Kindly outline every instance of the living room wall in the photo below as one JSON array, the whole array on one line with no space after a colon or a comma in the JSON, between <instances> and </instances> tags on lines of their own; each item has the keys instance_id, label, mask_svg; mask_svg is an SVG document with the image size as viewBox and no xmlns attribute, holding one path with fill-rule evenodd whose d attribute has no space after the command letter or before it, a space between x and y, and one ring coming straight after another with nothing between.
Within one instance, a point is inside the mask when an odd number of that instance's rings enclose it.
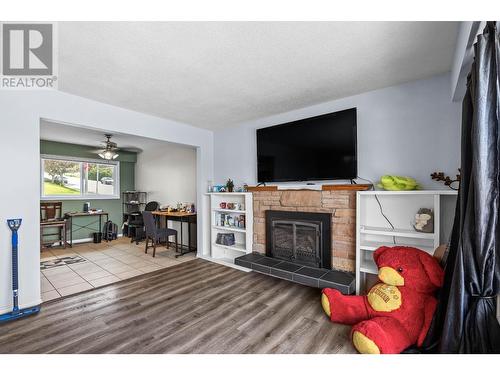
<instances>
[{"instance_id":1,"label":"living room wall","mask_svg":"<svg viewBox=\"0 0 500 375\"><path fill-rule=\"evenodd\" d=\"M196 147L197 169L198 237L198 248L200 252L209 245L209 231L204 229L204 222L210 217L202 205L202 193L206 188L206 180L213 180L213 132L171 120L156 117L83 98L55 90L0 90L0 121L2 125L3 135L0 139L0 158L6 161L3 166L4 175L9 176L9 183L0 185L0 223L0 249L10 249L10 231L6 224L6 218L23 218L23 223L19 233L19 241L20 308L32 306L41 303L39 269L40 265L39 230L39 212L36 208L40 199L40 120L45 119L73 126L84 126L101 131L107 131L139 136ZM9 311L12 305L10 251L0 251L0 314Z\"/></svg>"},{"instance_id":2,"label":"living room wall","mask_svg":"<svg viewBox=\"0 0 500 375\"><path fill-rule=\"evenodd\" d=\"M97 199L93 200L89 199L76 199L61 200L63 204L63 212L69 212L82 211L84 202L90 202L91 208L99 208L109 213L109 219L118 225L119 233L121 233L122 221L122 198L118 199ZM66 156L93 159L99 159L95 153L95 147L65 143L44 140L40 140L40 154ZM117 159L120 163L120 196L123 191L135 190L135 165L137 158L137 153L121 150ZM84 229L73 232L73 240L87 239L91 237L91 230ZM87 225L95 221L97 218L79 218L77 225ZM97 229L97 224L91 224L90 227Z\"/></svg>"},{"instance_id":3,"label":"living room wall","mask_svg":"<svg viewBox=\"0 0 500 375\"><path fill-rule=\"evenodd\" d=\"M135 165L136 187L139 190L148 192L148 200L158 202L162 205L175 205L179 202L183 202L196 203L196 150L193 148L169 143L165 143L151 148L142 150L137 156L137 161Z\"/></svg>"},{"instance_id":4,"label":"living room wall","mask_svg":"<svg viewBox=\"0 0 500 375\"><path fill-rule=\"evenodd\" d=\"M429 176L432 171L441 170L454 177L460 162L460 141L461 107L460 103L453 103L450 96L450 77L448 73L430 78L381 89L304 108L248 122L236 127L215 132L214 138L215 182L222 183L229 178L233 178L236 184L255 184L257 180L256 139L255 135L256 129L336 111L357 107L358 176L375 181L382 175L387 174L409 175L417 178L424 188L444 189L444 185L431 180Z\"/></svg>"}]
</instances>

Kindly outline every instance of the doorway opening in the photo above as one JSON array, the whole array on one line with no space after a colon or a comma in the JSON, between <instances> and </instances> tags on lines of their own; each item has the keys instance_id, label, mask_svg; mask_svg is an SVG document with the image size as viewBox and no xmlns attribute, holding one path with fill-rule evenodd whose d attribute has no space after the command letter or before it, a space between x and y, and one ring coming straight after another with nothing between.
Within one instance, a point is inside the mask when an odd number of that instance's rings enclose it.
<instances>
[{"instance_id":1,"label":"doorway opening","mask_svg":"<svg viewBox=\"0 0 500 375\"><path fill-rule=\"evenodd\" d=\"M196 148L179 144L126 134L111 134L105 129L91 128L42 119L40 123L40 207L40 236L41 252L40 271L42 298L44 302L163 269L194 259L196 255L197 234L196 179ZM155 220L153 229L148 232L143 211L151 212ZM146 237L154 237L156 250L154 256L152 247L146 252ZM103 151L112 151L113 155L107 155ZM110 149L106 140L113 142Z\"/></svg>"}]
</instances>

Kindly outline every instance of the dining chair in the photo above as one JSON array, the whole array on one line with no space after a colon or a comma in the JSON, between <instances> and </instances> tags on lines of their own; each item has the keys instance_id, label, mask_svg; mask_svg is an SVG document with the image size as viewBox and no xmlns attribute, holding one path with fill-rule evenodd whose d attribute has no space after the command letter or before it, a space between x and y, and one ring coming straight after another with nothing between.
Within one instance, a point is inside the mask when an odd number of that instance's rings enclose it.
<instances>
[{"instance_id":1,"label":"dining chair","mask_svg":"<svg viewBox=\"0 0 500 375\"><path fill-rule=\"evenodd\" d=\"M62 202L51 202L45 201L40 203L40 251L44 248L49 247L55 242L59 242L59 245L66 248L67 242L67 223L62 214ZM45 233L48 228L53 228L57 230L55 233L54 230ZM49 237L53 239L45 240L44 237ZM55 235L59 236L57 240L54 239Z\"/></svg>"},{"instance_id":2,"label":"dining chair","mask_svg":"<svg viewBox=\"0 0 500 375\"><path fill-rule=\"evenodd\" d=\"M152 240L153 250L153 257L155 257L156 249L156 245L161 242L166 242L168 248L168 237L175 236L175 240L176 252L178 252L178 237L177 230L172 229L167 227L165 228L158 228L155 221L153 214L149 211L143 211L142 215L143 215L144 222L146 233L146 238L145 253L147 253L149 245L149 241Z\"/></svg>"}]
</instances>

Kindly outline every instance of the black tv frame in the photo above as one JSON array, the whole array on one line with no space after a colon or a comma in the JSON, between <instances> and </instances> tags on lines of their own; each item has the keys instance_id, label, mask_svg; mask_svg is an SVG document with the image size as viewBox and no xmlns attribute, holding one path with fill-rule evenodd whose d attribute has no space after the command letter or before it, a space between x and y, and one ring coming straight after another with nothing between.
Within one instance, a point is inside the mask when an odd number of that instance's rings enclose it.
<instances>
[{"instance_id":1,"label":"black tv frame","mask_svg":"<svg viewBox=\"0 0 500 375\"><path fill-rule=\"evenodd\" d=\"M317 181L353 180L357 178L358 170L358 159L357 136L357 107L352 107L341 110L320 115L316 116L303 118L301 119L275 125L258 128L256 130L256 136L255 140L256 144L256 164L257 176L258 184L261 184L277 182L294 182ZM354 175L346 177L316 178L307 178L299 180L297 179L275 179L271 181L260 181L259 178L258 153L259 146L257 140L257 135L258 131L264 129L282 127L287 126L307 120L312 120L330 116L337 113L345 111L350 111L354 109L355 115L353 129L354 155L355 159L354 164Z\"/></svg>"}]
</instances>

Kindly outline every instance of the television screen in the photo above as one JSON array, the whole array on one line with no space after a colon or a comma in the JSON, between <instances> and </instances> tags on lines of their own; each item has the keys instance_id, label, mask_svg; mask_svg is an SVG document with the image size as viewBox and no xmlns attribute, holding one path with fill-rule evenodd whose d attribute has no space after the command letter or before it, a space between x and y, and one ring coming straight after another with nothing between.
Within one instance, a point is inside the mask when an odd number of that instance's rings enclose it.
<instances>
[{"instance_id":1,"label":"television screen","mask_svg":"<svg viewBox=\"0 0 500 375\"><path fill-rule=\"evenodd\" d=\"M309 180L349 179L357 178L356 128L357 124L356 108L345 110L265 128L257 129L258 182L304 181Z\"/></svg>"}]
</instances>

